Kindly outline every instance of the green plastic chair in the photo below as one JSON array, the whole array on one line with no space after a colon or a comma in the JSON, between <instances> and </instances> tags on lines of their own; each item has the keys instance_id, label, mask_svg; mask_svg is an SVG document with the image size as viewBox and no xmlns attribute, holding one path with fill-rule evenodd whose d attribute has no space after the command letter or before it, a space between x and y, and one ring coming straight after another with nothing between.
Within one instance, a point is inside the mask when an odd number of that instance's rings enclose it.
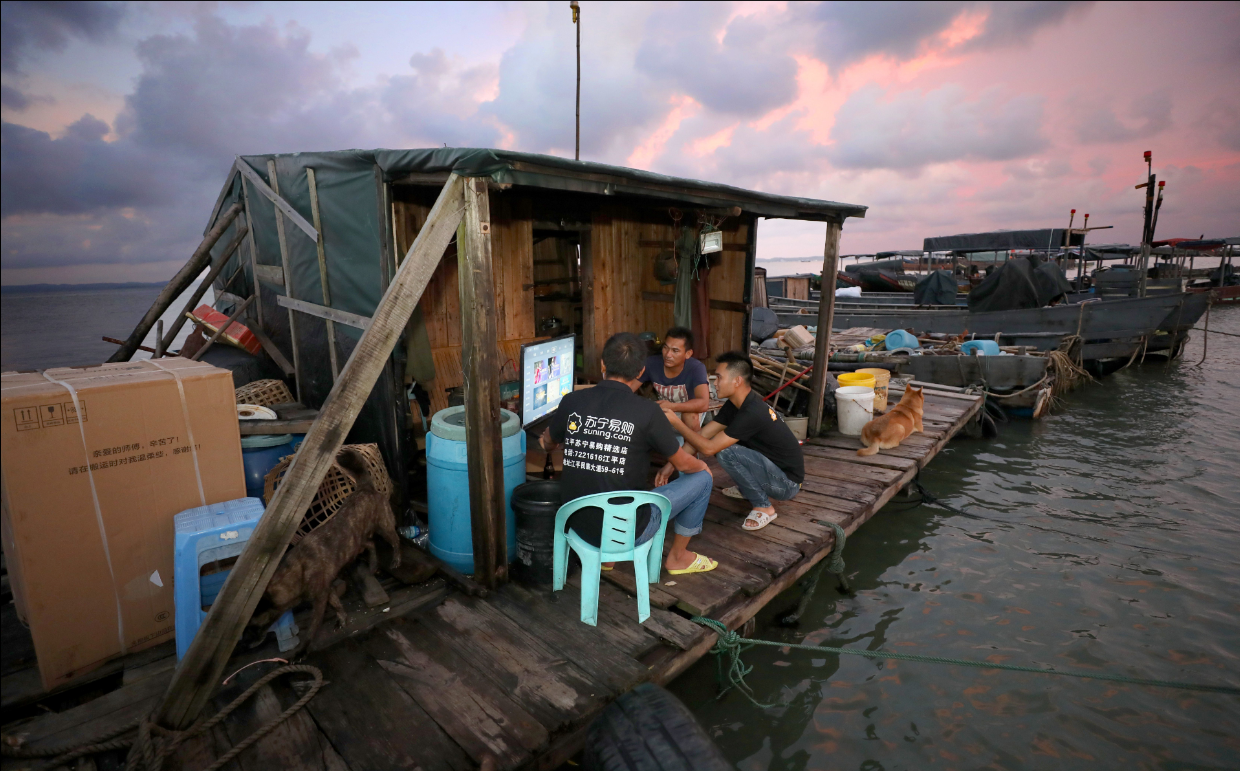
<instances>
[{"instance_id":1,"label":"green plastic chair","mask_svg":"<svg viewBox=\"0 0 1240 771\"><path fill-rule=\"evenodd\" d=\"M567 577L569 547L577 554L582 564L581 589L581 622L597 627L597 613L602 562L633 561L640 623L650 617L649 584L659 580L663 548L667 524L670 520L670 501L661 494L643 491L617 491L580 497L561 506L556 514L553 548L553 591L563 590ZM602 539L599 548L591 545L566 526L569 516L587 506L603 509ZM653 539L635 547L637 514L639 507L647 504L657 506L662 513L661 524Z\"/></svg>"}]
</instances>

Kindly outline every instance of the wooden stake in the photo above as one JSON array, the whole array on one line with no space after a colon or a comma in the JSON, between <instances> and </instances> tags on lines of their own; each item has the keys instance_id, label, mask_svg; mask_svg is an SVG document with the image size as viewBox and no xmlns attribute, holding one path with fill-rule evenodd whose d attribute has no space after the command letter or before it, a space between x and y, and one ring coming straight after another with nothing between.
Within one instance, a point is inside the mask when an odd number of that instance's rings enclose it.
<instances>
[{"instance_id":1,"label":"wooden stake","mask_svg":"<svg viewBox=\"0 0 1240 771\"><path fill-rule=\"evenodd\" d=\"M202 241L188 261L164 288L125 342L108 360L108 362L128 361L146 336L154 326L156 321L202 271L211 259L210 250L241 212L242 208L240 204L235 204L224 213Z\"/></svg>"},{"instance_id":2,"label":"wooden stake","mask_svg":"<svg viewBox=\"0 0 1240 771\"><path fill-rule=\"evenodd\" d=\"M176 672L155 715L155 723L173 729L186 729L195 719L215 689L230 656L302 518L384 367L459 223L463 207L461 178L453 173L446 184L396 276L374 313L372 325L362 336L273 497Z\"/></svg>"},{"instance_id":3,"label":"wooden stake","mask_svg":"<svg viewBox=\"0 0 1240 771\"><path fill-rule=\"evenodd\" d=\"M315 172L311 167L306 169L314 226L318 234L316 244L321 283L323 305L329 307L331 303L325 254L324 239L321 221ZM333 384L339 373L338 358L335 331L335 322L329 319L325 321L329 347L329 356L332 372Z\"/></svg>"},{"instance_id":4,"label":"wooden stake","mask_svg":"<svg viewBox=\"0 0 1240 771\"><path fill-rule=\"evenodd\" d=\"M462 314L462 344L461 355L464 372L467 455L475 579L482 586L494 589L507 566L505 508L503 494L503 466L500 430L498 330L494 295L487 181L482 178L471 178L464 185L464 215L458 229L458 248L460 307L471 311Z\"/></svg>"},{"instance_id":5,"label":"wooden stake","mask_svg":"<svg viewBox=\"0 0 1240 771\"><path fill-rule=\"evenodd\" d=\"M284 282L284 294L291 299L295 299L292 286L292 273L290 267L289 253L286 235L283 209L276 204L275 216ZM293 309L287 310L294 371L296 396L300 403L303 398L303 380L300 360L299 341L296 316ZM270 189L279 197L279 184L274 160L268 160L268 175L270 182ZM316 230L315 239L319 237Z\"/></svg>"},{"instance_id":6,"label":"wooden stake","mask_svg":"<svg viewBox=\"0 0 1240 771\"><path fill-rule=\"evenodd\" d=\"M815 347L815 366L811 378L811 394L807 430L812 437L822 433L822 421L827 379L829 375L827 363L830 355L829 344L833 321L835 301L834 281L837 271L842 222L828 221L826 227L823 270L824 283L820 298ZM825 280L827 276L832 277L829 290Z\"/></svg>"},{"instance_id":7,"label":"wooden stake","mask_svg":"<svg viewBox=\"0 0 1240 771\"><path fill-rule=\"evenodd\" d=\"M220 274L233 254L238 248L248 233L248 227L242 225L239 230L222 254L218 262L194 291L180 314L174 319L168 332L162 336L162 350L168 350L186 320L186 313L193 311L207 290Z\"/></svg>"}]
</instances>

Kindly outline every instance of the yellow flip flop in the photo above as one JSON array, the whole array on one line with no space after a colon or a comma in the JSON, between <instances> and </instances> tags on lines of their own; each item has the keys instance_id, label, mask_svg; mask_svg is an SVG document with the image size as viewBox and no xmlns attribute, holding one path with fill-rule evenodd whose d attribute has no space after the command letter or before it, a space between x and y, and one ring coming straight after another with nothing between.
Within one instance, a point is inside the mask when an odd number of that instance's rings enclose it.
<instances>
[{"instance_id":1,"label":"yellow flip flop","mask_svg":"<svg viewBox=\"0 0 1240 771\"><path fill-rule=\"evenodd\" d=\"M669 575L680 575L709 572L718 566L718 562L701 554L696 554L695 559L688 568L680 569L668 569Z\"/></svg>"}]
</instances>

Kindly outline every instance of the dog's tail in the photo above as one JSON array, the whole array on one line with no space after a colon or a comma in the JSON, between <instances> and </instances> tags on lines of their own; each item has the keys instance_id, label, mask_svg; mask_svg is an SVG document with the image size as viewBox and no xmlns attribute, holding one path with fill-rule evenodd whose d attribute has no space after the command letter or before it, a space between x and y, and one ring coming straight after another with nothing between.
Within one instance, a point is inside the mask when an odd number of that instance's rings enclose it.
<instances>
[{"instance_id":1,"label":"dog's tail","mask_svg":"<svg viewBox=\"0 0 1240 771\"><path fill-rule=\"evenodd\" d=\"M857 456L871 456L877 454L881 448L879 440L876 437L872 444L857 450Z\"/></svg>"},{"instance_id":2,"label":"dog's tail","mask_svg":"<svg viewBox=\"0 0 1240 771\"><path fill-rule=\"evenodd\" d=\"M338 454L337 464L352 476L355 482L357 491L374 491L376 488L373 475L362 454L352 449L347 449Z\"/></svg>"}]
</instances>

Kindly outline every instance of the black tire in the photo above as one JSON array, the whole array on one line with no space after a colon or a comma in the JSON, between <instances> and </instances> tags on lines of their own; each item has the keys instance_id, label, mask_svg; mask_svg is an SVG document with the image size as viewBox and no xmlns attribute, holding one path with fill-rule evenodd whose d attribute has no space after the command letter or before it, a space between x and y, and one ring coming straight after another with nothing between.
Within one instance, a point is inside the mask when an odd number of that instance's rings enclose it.
<instances>
[{"instance_id":1,"label":"black tire","mask_svg":"<svg viewBox=\"0 0 1240 771\"><path fill-rule=\"evenodd\" d=\"M613 702L589 727L583 759L583 767L588 771L730 771L734 769L685 705L665 689L651 683L644 683Z\"/></svg>"}]
</instances>

